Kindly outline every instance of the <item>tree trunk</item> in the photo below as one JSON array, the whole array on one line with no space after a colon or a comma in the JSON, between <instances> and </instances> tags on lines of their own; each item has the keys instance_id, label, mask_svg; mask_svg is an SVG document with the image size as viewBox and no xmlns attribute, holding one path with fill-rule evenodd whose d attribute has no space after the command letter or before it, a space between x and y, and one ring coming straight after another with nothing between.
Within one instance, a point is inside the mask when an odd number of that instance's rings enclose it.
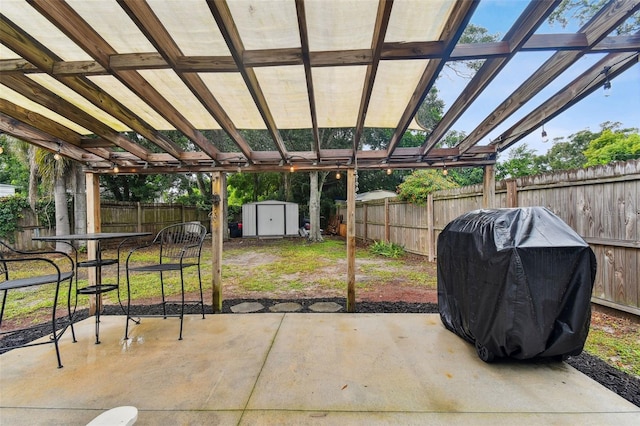
<instances>
[{"instance_id":1,"label":"tree trunk","mask_svg":"<svg viewBox=\"0 0 640 426\"><path fill-rule=\"evenodd\" d=\"M309 240L313 242L319 242L324 241L320 231L320 208L321 186L324 181L324 175L321 180L322 182L319 186L319 173L313 170L310 174L310 188L309 211L310 227Z\"/></svg>"},{"instance_id":2,"label":"tree trunk","mask_svg":"<svg viewBox=\"0 0 640 426\"><path fill-rule=\"evenodd\" d=\"M70 233L70 224L67 203L65 177L63 176L58 176L55 178L54 189L55 213L56 219L55 221L56 235L64 235ZM56 250L66 252L70 252L72 248L67 244L59 241L56 245Z\"/></svg>"}]
</instances>

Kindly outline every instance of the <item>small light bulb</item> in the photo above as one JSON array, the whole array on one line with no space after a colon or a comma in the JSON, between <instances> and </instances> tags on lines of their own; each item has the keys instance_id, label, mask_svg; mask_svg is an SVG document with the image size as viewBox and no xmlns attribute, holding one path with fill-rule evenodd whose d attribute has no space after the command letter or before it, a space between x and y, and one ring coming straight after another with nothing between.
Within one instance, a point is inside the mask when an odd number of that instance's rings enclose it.
<instances>
[{"instance_id":1,"label":"small light bulb","mask_svg":"<svg viewBox=\"0 0 640 426\"><path fill-rule=\"evenodd\" d=\"M542 141L543 143L547 143L548 141L548 137L547 133L543 128L541 135Z\"/></svg>"},{"instance_id":2,"label":"small light bulb","mask_svg":"<svg viewBox=\"0 0 640 426\"><path fill-rule=\"evenodd\" d=\"M446 167L446 165L443 169L442 173L445 177L446 176L448 175L448 171Z\"/></svg>"},{"instance_id":3,"label":"small light bulb","mask_svg":"<svg viewBox=\"0 0 640 426\"><path fill-rule=\"evenodd\" d=\"M59 161L61 160L61 155L59 153L55 153L54 156L54 160Z\"/></svg>"},{"instance_id":4,"label":"small light bulb","mask_svg":"<svg viewBox=\"0 0 640 426\"><path fill-rule=\"evenodd\" d=\"M116 165L114 165L113 170L114 173L119 173L119 167Z\"/></svg>"},{"instance_id":5,"label":"small light bulb","mask_svg":"<svg viewBox=\"0 0 640 426\"><path fill-rule=\"evenodd\" d=\"M393 174L392 173L392 169L390 168L389 168L386 170L386 174L389 175Z\"/></svg>"},{"instance_id":6,"label":"small light bulb","mask_svg":"<svg viewBox=\"0 0 640 426\"><path fill-rule=\"evenodd\" d=\"M291 174L292 173L296 170L295 169L293 165L291 165L289 171L290 169Z\"/></svg>"},{"instance_id":7,"label":"small light bulb","mask_svg":"<svg viewBox=\"0 0 640 426\"><path fill-rule=\"evenodd\" d=\"M605 97L609 97L611 94L611 82L607 79L604 83L604 95Z\"/></svg>"},{"instance_id":8,"label":"small light bulb","mask_svg":"<svg viewBox=\"0 0 640 426\"><path fill-rule=\"evenodd\" d=\"M337 180L340 180L341 179L341 175L339 171L337 171L335 176Z\"/></svg>"}]
</instances>

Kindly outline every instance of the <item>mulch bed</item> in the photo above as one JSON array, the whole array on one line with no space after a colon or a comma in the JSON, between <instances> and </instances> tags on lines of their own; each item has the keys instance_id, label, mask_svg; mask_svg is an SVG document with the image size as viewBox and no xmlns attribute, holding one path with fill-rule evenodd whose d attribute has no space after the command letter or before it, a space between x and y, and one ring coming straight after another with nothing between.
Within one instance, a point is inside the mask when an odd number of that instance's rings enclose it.
<instances>
[{"instance_id":1,"label":"mulch bed","mask_svg":"<svg viewBox=\"0 0 640 426\"><path fill-rule=\"evenodd\" d=\"M634 377L616 369L599 359L584 352L577 356L569 357L565 362L581 372L627 400L640 407L640 378ZM356 313L438 313L438 306L432 303L376 302L358 301L356 305ZM269 307L282 302L297 302L304 308L299 312L308 313L314 313L308 307L317 302L334 302L342 306L346 311L345 298L325 298L323 299L307 299L301 300L279 299L235 299L223 301L222 313L231 314L231 307L244 302L257 302L265 306L264 310L257 312L269 312ZM7 347L24 342L28 342L50 334L50 327L47 323L29 330L0 339L0 354L8 351ZM132 306L132 314L161 314L161 307L157 305ZM105 306L104 315L122 315L122 311L119 306ZM88 311L84 309L76 312L76 321L88 318ZM199 307L189 306L185 308L187 313L194 314L200 313ZM68 319L62 319L59 324L63 326L68 323ZM206 306L206 312L212 312L211 306ZM169 306L171 310L177 309L177 306ZM550 362L545 359L539 362Z\"/></svg>"}]
</instances>

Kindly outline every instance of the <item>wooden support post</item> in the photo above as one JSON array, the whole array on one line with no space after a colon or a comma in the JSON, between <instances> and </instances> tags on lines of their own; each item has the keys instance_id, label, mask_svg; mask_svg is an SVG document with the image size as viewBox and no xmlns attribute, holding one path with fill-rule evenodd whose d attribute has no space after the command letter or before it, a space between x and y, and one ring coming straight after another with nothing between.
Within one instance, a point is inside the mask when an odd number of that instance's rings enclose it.
<instances>
[{"instance_id":1,"label":"wooden support post","mask_svg":"<svg viewBox=\"0 0 640 426\"><path fill-rule=\"evenodd\" d=\"M493 165L486 165L484 168L483 191L483 208L488 209L496 208L495 203L495 169Z\"/></svg>"},{"instance_id":2,"label":"wooden support post","mask_svg":"<svg viewBox=\"0 0 640 426\"><path fill-rule=\"evenodd\" d=\"M142 210L141 203L139 202L137 202L137 232L143 232L142 229L142 218L143 218L142 214Z\"/></svg>"},{"instance_id":3,"label":"wooden support post","mask_svg":"<svg viewBox=\"0 0 640 426\"><path fill-rule=\"evenodd\" d=\"M515 179L510 179L506 181L507 197L507 207L512 208L518 207L518 206L517 183Z\"/></svg>"},{"instance_id":4,"label":"wooden support post","mask_svg":"<svg viewBox=\"0 0 640 426\"><path fill-rule=\"evenodd\" d=\"M212 195L214 199L212 210L211 226L212 244L212 286L213 290L212 299L212 304L214 312L222 312L222 258L224 234L224 213L223 215L225 191L226 187L224 172L213 172L211 177L212 187Z\"/></svg>"},{"instance_id":5,"label":"wooden support post","mask_svg":"<svg viewBox=\"0 0 640 426\"><path fill-rule=\"evenodd\" d=\"M91 173L85 173L86 191L87 223L87 233L97 233L101 232L101 213L99 183L99 175ZM89 315L94 315L100 307L100 295L89 298ZM96 241L87 241L87 260L93 260L96 258ZM96 272L95 268L88 268L88 282L91 287L100 284L97 280L101 277L96 277Z\"/></svg>"},{"instance_id":6,"label":"wooden support post","mask_svg":"<svg viewBox=\"0 0 640 426\"><path fill-rule=\"evenodd\" d=\"M428 194L426 209L427 217L427 227L428 249L428 258L429 262L435 262L435 247L436 241L435 241L434 218L434 202L432 194Z\"/></svg>"},{"instance_id":7,"label":"wooden support post","mask_svg":"<svg viewBox=\"0 0 640 426\"><path fill-rule=\"evenodd\" d=\"M349 169L347 172L347 235L346 239L347 243L347 312L355 312L355 252L356 248L355 233L355 170Z\"/></svg>"}]
</instances>

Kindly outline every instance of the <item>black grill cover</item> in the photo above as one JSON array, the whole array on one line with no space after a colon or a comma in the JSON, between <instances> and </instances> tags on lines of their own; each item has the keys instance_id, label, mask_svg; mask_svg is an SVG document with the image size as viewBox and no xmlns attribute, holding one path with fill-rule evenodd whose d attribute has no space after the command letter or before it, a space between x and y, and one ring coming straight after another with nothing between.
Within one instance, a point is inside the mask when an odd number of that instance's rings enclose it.
<instances>
[{"instance_id":1,"label":"black grill cover","mask_svg":"<svg viewBox=\"0 0 640 426\"><path fill-rule=\"evenodd\" d=\"M581 354L589 329L591 308L590 301L596 270L595 256L585 241L558 217L544 207L478 210L467 213L450 222L438 237L437 266L439 312L445 327L479 347L484 347L492 356L525 359L539 357L559 357Z\"/></svg>"}]
</instances>

